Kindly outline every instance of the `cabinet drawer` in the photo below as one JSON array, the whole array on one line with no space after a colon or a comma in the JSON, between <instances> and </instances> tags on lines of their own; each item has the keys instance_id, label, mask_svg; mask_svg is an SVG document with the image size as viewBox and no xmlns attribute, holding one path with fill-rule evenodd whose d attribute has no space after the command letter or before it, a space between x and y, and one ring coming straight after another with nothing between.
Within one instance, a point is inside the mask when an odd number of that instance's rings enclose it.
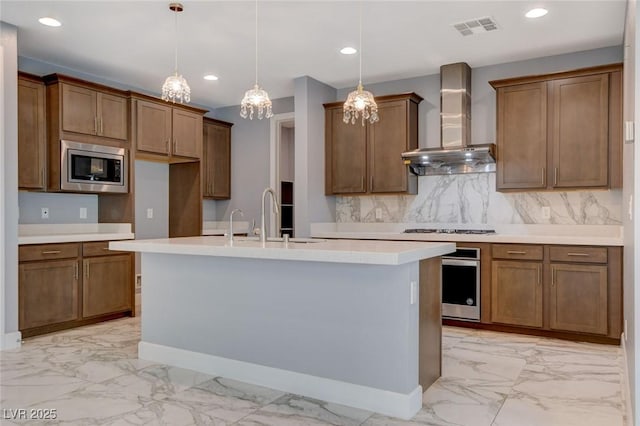
<instances>
[{"instance_id":1,"label":"cabinet drawer","mask_svg":"<svg viewBox=\"0 0 640 426\"><path fill-rule=\"evenodd\" d=\"M63 244L53 244L31 245L24 245L19 247L19 262L56 259L60 259L78 257L80 252L80 247L79 243L65 243Z\"/></svg>"},{"instance_id":2,"label":"cabinet drawer","mask_svg":"<svg viewBox=\"0 0 640 426\"><path fill-rule=\"evenodd\" d=\"M605 247L565 246L550 246L549 252L551 261L571 262L588 263L607 263L608 258L607 253L607 248Z\"/></svg>"},{"instance_id":3,"label":"cabinet drawer","mask_svg":"<svg viewBox=\"0 0 640 426\"><path fill-rule=\"evenodd\" d=\"M507 259L530 260L543 260L543 246L537 245L500 244L492 244L492 257L495 259Z\"/></svg>"},{"instance_id":4,"label":"cabinet drawer","mask_svg":"<svg viewBox=\"0 0 640 426\"><path fill-rule=\"evenodd\" d=\"M96 256L113 255L122 254L125 252L117 251L113 251L108 249L109 241L100 241L96 242L87 242L83 243L82 250L83 257L92 257Z\"/></svg>"}]
</instances>

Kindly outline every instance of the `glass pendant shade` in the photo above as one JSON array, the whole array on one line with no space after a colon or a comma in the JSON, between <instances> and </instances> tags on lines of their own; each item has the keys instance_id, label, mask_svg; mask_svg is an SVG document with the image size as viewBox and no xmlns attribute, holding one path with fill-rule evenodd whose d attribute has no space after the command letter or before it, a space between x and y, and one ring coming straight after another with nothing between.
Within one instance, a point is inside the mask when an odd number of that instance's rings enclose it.
<instances>
[{"instance_id":1,"label":"glass pendant shade","mask_svg":"<svg viewBox=\"0 0 640 426\"><path fill-rule=\"evenodd\" d=\"M373 95L371 92L363 90L363 86L360 82L357 89L349 94L347 99L343 107L344 114L343 119L344 122L354 124L358 118L361 118L362 124L364 126L367 120L372 124L379 121L378 108Z\"/></svg>"},{"instance_id":2,"label":"glass pendant shade","mask_svg":"<svg viewBox=\"0 0 640 426\"><path fill-rule=\"evenodd\" d=\"M244 97L241 102L240 114L242 118L246 118L253 119L255 113L257 113L257 119L268 118L273 117L272 108L272 103L270 100L267 92L259 87L256 83L253 88L245 92Z\"/></svg>"},{"instance_id":3,"label":"glass pendant shade","mask_svg":"<svg viewBox=\"0 0 640 426\"><path fill-rule=\"evenodd\" d=\"M178 75L176 71L174 75L167 77L162 87L162 100L167 101L185 103L190 103L190 88L186 80L182 75Z\"/></svg>"}]
</instances>

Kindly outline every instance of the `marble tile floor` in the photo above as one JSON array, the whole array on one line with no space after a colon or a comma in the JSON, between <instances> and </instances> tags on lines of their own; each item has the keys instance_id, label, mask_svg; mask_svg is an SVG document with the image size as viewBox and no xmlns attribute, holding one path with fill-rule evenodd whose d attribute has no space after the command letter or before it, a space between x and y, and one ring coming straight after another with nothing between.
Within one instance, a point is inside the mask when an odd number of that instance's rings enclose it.
<instances>
[{"instance_id":1,"label":"marble tile floor","mask_svg":"<svg viewBox=\"0 0 640 426\"><path fill-rule=\"evenodd\" d=\"M51 409L56 409L56 419L39 423L73 425L226 425L260 426L334 425L543 426L623 426L623 414L621 349L617 347L449 327L445 327L443 335L443 376L424 394L422 410L410 421L394 419L366 411L338 405L183 369L137 360L137 346L140 336L140 317L117 320L26 340L20 349L0 352L0 425L28 424L34 421L11 418L16 409Z\"/></svg>"}]
</instances>

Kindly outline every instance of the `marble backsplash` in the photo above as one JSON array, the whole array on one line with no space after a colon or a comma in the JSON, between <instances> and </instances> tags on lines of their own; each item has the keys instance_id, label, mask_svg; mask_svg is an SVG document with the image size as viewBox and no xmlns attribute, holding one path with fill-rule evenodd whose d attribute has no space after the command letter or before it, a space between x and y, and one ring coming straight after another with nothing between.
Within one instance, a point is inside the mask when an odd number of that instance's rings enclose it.
<instances>
[{"instance_id":1,"label":"marble backsplash","mask_svg":"<svg viewBox=\"0 0 640 426\"><path fill-rule=\"evenodd\" d=\"M509 193L495 192L495 173L481 173L462 175L426 176L419 178L419 195L341 196L336 197L336 222L363 222L477 224L569 224L592 225L622 225L622 190L604 190L553 192L527 192ZM550 219L542 219L542 207L550 207ZM376 209L380 209L381 218L376 219Z\"/></svg>"}]
</instances>

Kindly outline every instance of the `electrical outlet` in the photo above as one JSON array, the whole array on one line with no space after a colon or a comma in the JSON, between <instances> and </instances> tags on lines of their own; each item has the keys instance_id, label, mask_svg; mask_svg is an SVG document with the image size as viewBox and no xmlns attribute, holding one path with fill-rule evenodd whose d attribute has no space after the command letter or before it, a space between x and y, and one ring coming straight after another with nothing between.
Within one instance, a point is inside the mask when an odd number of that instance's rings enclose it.
<instances>
[{"instance_id":1,"label":"electrical outlet","mask_svg":"<svg viewBox=\"0 0 640 426\"><path fill-rule=\"evenodd\" d=\"M82 206L79 210L79 215L80 219L87 219L87 208L83 207Z\"/></svg>"},{"instance_id":2,"label":"electrical outlet","mask_svg":"<svg viewBox=\"0 0 640 426\"><path fill-rule=\"evenodd\" d=\"M542 219L550 219L551 214L550 209L550 207L546 206L541 207L541 211Z\"/></svg>"},{"instance_id":3,"label":"electrical outlet","mask_svg":"<svg viewBox=\"0 0 640 426\"><path fill-rule=\"evenodd\" d=\"M378 220L382 219L383 214L382 209L383 208L376 208L375 211L375 219L379 219Z\"/></svg>"},{"instance_id":4,"label":"electrical outlet","mask_svg":"<svg viewBox=\"0 0 640 426\"><path fill-rule=\"evenodd\" d=\"M41 218L44 219L49 219L49 209L47 207L43 207L42 209L41 207Z\"/></svg>"},{"instance_id":5,"label":"electrical outlet","mask_svg":"<svg viewBox=\"0 0 640 426\"><path fill-rule=\"evenodd\" d=\"M147 208L146 214L147 218L148 219L152 219L153 217L153 208Z\"/></svg>"},{"instance_id":6,"label":"electrical outlet","mask_svg":"<svg viewBox=\"0 0 640 426\"><path fill-rule=\"evenodd\" d=\"M411 281L410 284L410 304L412 305L416 303L417 303L418 293L418 289L417 282L415 281Z\"/></svg>"}]
</instances>

